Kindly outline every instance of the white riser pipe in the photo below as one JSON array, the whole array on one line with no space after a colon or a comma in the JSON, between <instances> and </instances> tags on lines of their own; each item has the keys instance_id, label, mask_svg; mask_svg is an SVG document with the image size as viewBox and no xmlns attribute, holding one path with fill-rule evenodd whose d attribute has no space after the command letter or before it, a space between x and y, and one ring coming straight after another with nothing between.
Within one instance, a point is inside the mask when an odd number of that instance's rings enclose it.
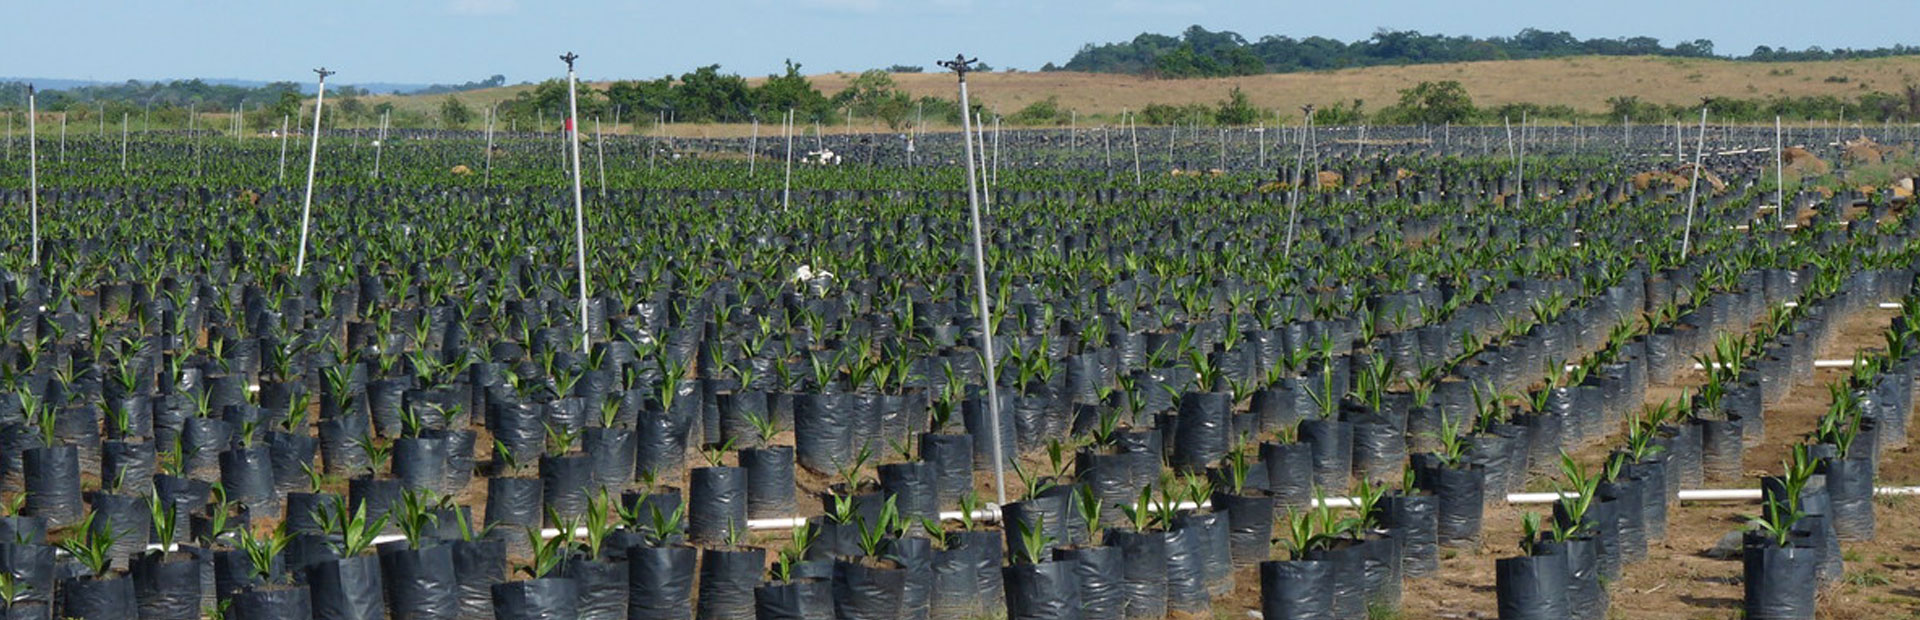
<instances>
[{"instance_id":1,"label":"white riser pipe","mask_svg":"<svg viewBox=\"0 0 1920 620\"><path fill-rule=\"evenodd\" d=\"M1899 302L1882 302L1877 304L1878 309L1901 309L1905 306ZM1782 303L1782 307L1791 308L1797 308L1800 303L1790 301Z\"/></svg>"},{"instance_id":2,"label":"white riser pipe","mask_svg":"<svg viewBox=\"0 0 1920 620\"><path fill-rule=\"evenodd\" d=\"M1758 501L1763 498L1761 489L1695 489L1693 490L1680 490L1674 499L1681 501ZM1541 493L1517 493L1507 495L1508 504L1536 504L1551 503L1561 498L1563 494L1556 492L1545 492ZM1899 496L1920 495L1920 487L1909 486L1907 487L1876 487L1873 492L1877 496Z\"/></svg>"},{"instance_id":3,"label":"white riser pipe","mask_svg":"<svg viewBox=\"0 0 1920 620\"><path fill-rule=\"evenodd\" d=\"M1813 364L1813 368L1852 368L1854 361L1850 359L1826 359L1824 360L1815 360ZM1703 370L1707 368L1699 363L1693 363L1692 368L1696 370ZM1716 369L1721 368L1726 364L1714 363Z\"/></svg>"}]
</instances>

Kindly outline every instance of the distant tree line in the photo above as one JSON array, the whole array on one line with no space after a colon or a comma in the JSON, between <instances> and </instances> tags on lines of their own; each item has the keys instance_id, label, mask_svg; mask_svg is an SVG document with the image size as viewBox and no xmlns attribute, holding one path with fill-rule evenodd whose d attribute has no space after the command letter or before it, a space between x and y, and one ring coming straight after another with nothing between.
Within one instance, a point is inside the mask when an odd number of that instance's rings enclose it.
<instances>
[{"instance_id":1,"label":"distant tree line","mask_svg":"<svg viewBox=\"0 0 1920 620\"><path fill-rule=\"evenodd\" d=\"M495 74L484 80L477 80L459 84L437 84L409 92L404 94L426 95L437 94L446 94L500 87L506 84L505 75Z\"/></svg>"},{"instance_id":2,"label":"distant tree line","mask_svg":"<svg viewBox=\"0 0 1920 620\"><path fill-rule=\"evenodd\" d=\"M257 87L211 84L199 79L163 82L147 82L132 80L118 84L89 85L57 90L40 89L37 93L37 104L40 109L54 111L85 108L98 109L101 102L120 103L143 109L148 105L187 108L204 111L230 111L238 107L257 107L275 105L286 94L301 97L301 85L293 82L273 82ZM25 107L26 84L17 82L0 82L0 108ZM329 86L329 95L344 97L366 96L367 92L354 86Z\"/></svg>"},{"instance_id":3,"label":"distant tree line","mask_svg":"<svg viewBox=\"0 0 1920 620\"><path fill-rule=\"evenodd\" d=\"M278 126L284 117L290 119L299 115L304 98L300 85L292 82L273 82L258 87L212 84L195 79L164 82L128 81L120 84L94 85L54 90L36 90L36 108L45 113L62 113L72 122L91 123L103 115L112 122L125 117L136 127L188 127L190 113L230 113L237 109L243 110L249 128L260 130ZM26 109L26 84L17 82L0 83L0 109L17 111ZM368 94L365 90L351 86L328 87L330 104L337 98L351 110L368 111L369 106L360 105L358 98Z\"/></svg>"},{"instance_id":4,"label":"distant tree line","mask_svg":"<svg viewBox=\"0 0 1920 620\"><path fill-rule=\"evenodd\" d=\"M858 122L877 120L896 130L920 118L939 123L959 123L958 106L954 100L932 97L914 98L896 85L888 71L870 70L855 78L846 89L830 96L818 90L800 70L802 65L788 61L782 74L769 76L756 86L740 75L721 72L719 65L708 65L677 76L665 76L651 80L624 80L611 83L603 89L583 85L578 94L579 115L586 119L598 118L611 122L617 115L621 122L707 122L740 123L757 119L764 124L781 122L790 108L799 124L844 122L850 109ZM557 79L545 81L500 104L497 110L500 118L532 123L543 118L557 123L567 103L566 82Z\"/></svg>"},{"instance_id":5,"label":"distant tree line","mask_svg":"<svg viewBox=\"0 0 1920 620\"><path fill-rule=\"evenodd\" d=\"M1902 45L1864 50L1811 48L1797 51L1761 46L1744 57L1717 56L1712 40L1697 39L1666 46L1652 36L1580 39L1567 32L1525 28L1512 37L1449 36L1406 30L1379 30L1367 39L1346 42L1319 36L1299 38L1270 34L1252 42L1232 31L1210 31L1195 24L1177 36L1144 33L1127 42L1084 45L1066 64L1057 66L1049 63L1041 69L1134 74L1171 78L1236 76L1374 66L1561 57L1582 55L1695 57L1761 61L1810 61L1920 54L1920 48Z\"/></svg>"},{"instance_id":6,"label":"distant tree line","mask_svg":"<svg viewBox=\"0 0 1920 620\"><path fill-rule=\"evenodd\" d=\"M1419 83L1399 91L1398 101L1370 112L1364 100L1340 101L1314 107L1313 115L1316 125L1485 125L1526 119L1552 123L1617 124L1627 119L1636 124L1659 124L1696 119L1702 105L1706 105L1713 123L1769 123L1777 116L1789 122L1854 119L1864 122L1920 122L1920 86L1906 86L1900 93L1866 92L1850 99L1831 95L1756 98L1712 97L1695 104L1656 104L1631 95L1608 98L1605 112L1583 112L1567 105L1512 102L1496 106L1477 106L1464 86L1455 80ZM1253 107L1237 86L1215 104L1150 104L1141 109L1137 120L1142 125L1198 125L1243 126L1261 122L1299 122L1297 117L1280 118L1274 111ZM1067 112L1050 99L1035 103L1008 118L1017 124L1038 125L1065 124Z\"/></svg>"}]
</instances>

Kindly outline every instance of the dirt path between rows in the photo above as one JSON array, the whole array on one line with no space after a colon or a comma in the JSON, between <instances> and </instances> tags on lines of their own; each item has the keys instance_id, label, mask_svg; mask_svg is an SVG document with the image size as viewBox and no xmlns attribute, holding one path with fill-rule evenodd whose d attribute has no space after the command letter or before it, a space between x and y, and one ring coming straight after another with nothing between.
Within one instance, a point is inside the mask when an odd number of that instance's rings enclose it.
<instances>
[{"instance_id":1,"label":"dirt path between rows","mask_svg":"<svg viewBox=\"0 0 1920 620\"><path fill-rule=\"evenodd\" d=\"M1742 502L1685 502L1672 507L1666 539L1649 543L1648 560L1626 566L1621 579L1612 585L1611 619L1714 619L1739 617L1742 598L1740 560L1716 560L1703 555L1757 511L1757 504ZM1920 499L1883 497L1877 501L1878 541L1842 543L1848 576L1841 584L1822 594L1821 617L1838 619L1920 617L1920 509ZM1438 577L1406 582L1402 615L1406 618L1496 618L1494 559L1516 555L1523 511L1549 512L1542 506L1488 506L1482 545L1477 550L1444 552ZM1821 369L1808 381L1795 386L1781 403L1766 408L1767 437L1744 453L1745 482L1710 484L1713 488L1755 485L1757 476L1777 473L1781 457L1810 430L1828 403L1827 384L1844 378L1846 369ZM1848 359L1857 351L1878 347L1895 310L1868 309L1848 319L1832 342L1823 347L1819 359ZM1920 485L1920 461L1909 447L1883 452L1878 478L1881 485ZM1699 372L1686 372L1671 383L1650 387L1645 404L1654 405L1704 381ZM1575 457L1591 465L1599 463L1606 451L1619 443L1616 435L1580 449ZM1543 490L1551 487L1537 475L1528 487ZM1245 617L1239 612L1216 611L1218 617ZM1257 606L1257 584L1253 584L1251 601Z\"/></svg>"}]
</instances>

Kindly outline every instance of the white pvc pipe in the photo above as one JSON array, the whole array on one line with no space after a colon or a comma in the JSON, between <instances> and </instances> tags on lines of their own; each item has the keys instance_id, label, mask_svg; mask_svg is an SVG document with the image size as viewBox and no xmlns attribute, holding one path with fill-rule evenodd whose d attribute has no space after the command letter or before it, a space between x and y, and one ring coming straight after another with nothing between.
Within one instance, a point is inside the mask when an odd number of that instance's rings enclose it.
<instances>
[{"instance_id":1,"label":"white pvc pipe","mask_svg":"<svg viewBox=\"0 0 1920 620\"><path fill-rule=\"evenodd\" d=\"M1758 489L1694 489L1678 491L1674 499L1681 501L1757 501L1763 498L1762 491ZM1555 502L1563 496L1557 492L1545 492L1543 493L1516 493L1507 495L1507 502L1511 504L1538 504ZM1878 496L1895 496L1920 495L1920 487L1908 486L1906 487L1875 487L1874 494Z\"/></svg>"},{"instance_id":2,"label":"white pvc pipe","mask_svg":"<svg viewBox=\"0 0 1920 620\"><path fill-rule=\"evenodd\" d=\"M1848 359L1823 359L1813 361L1813 368L1850 368L1854 365L1854 360ZM1705 366L1699 363L1693 363L1692 368L1696 370L1706 370ZM1726 367L1728 364L1714 363L1713 366L1717 369ZM1574 366L1569 366L1568 369L1572 370Z\"/></svg>"},{"instance_id":3,"label":"white pvc pipe","mask_svg":"<svg viewBox=\"0 0 1920 620\"><path fill-rule=\"evenodd\" d=\"M1877 304L1878 309L1901 309L1904 307L1902 302L1882 302ZM1782 304L1783 307L1790 308L1795 308L1799 306L1798 302L1789 301Z\"/></svg>"},{"instance_id":4,"label":"white pvc pipe","mask_svg":"<svg viewBox=\"0 0 1920 620\"><path fill-rule=\"evenodd\" d=\"M1000 404L997 397L996 362L990 298L988 294L983 240L982 203L990 200L990 191L980 192L975 189L982 184L977 178L990 173L986 170L975 171L973 142L967 138L966 145L968 194L977 296L983 356L983 369L987 391L987 400L995 477L995 490L1000 503L1006 503L1005 465ZM970 102L965 76L971 62L959 55L949 66L958 76L958 91L963 123L963 137L972 135L973 128L966 125ZM985 147L984 140L981 144L983 158Z\"/></svg>"},{"instance_id":5,"label":"white pvc pipe","mask_svg":"<svg viewBox=\"0 0 1920 620\"><path fill-rule=\"evenodd\" d=\"M39 239L37 189L37 110L34 85L29 84L27 90L29 109L29 152L30 202L31 250L30 248L31 264L37 266L39 254Z\"/></svg>"},{"instance_id":6,"label":"white pvc pipe","mask_svg":"<svg viewBox=\"0 0 1920 620\"><path fill-rule=\"evenodd\" d=\"M302 208L300 243L298 250L294 275L298 277L302 275L306 256L309 236L311 203L317 163L317 155L323 112L325 85L325 78L332 73L323 67L315 70L319 77L316 98L314 126L311 141L309 163Z\"/></svg>"},{"instance_id":7,"label":"white pvc pipe","mask_svg":"<svg viewBox=\"0 0 1920 620\"><path fill-rule=\"evenodd\" d=\"M575 206L576 250L581 338L581 354L586 355L590 350L590 335L587 273L584 231L584 212L581 185L581 172L577 115L576 74L574 68L575 54L569 52L560 58L567 64L568 72L569 104L565 130L564 134L570 145L573 201Z\"/></svg>"},{"instance_id":8,"label":"white pvc pipe","mask_svg":"<svg viewBox=\"0 0 1920 620\"><path fill-rule=\"evenodd\" d=\"M1683 243L1680 255L1683 261L1689 254L1690 246L1690 235L1697 198L1701 164L1703 163L1705 127L1708 110L1703 106L1701 112L1700 131L1697 150L1692 172L1692 179L1689 186L1689 199L1685 226L1683 232Z\"/></svg>"}]
</instances>

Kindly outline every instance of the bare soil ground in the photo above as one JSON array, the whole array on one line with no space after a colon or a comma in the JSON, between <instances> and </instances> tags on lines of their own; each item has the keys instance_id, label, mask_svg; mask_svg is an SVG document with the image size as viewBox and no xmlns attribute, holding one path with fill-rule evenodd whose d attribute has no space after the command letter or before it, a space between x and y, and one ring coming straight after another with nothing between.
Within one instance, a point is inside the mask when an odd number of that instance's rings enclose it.
<instances>
[{"instance_id":1,"label":"bare soil ground","mask_svg":"<svg viewBox=\"0 0 1920 620\"><path fill-rule=\"evenodd\" d=\"M1613 584L1610 617L1641 619L1739 618L1742 597L1740 561L1707 558L1705 554L1758 509L1750 502L1684 502L1671 508L1667 538L1649 544L1648 560L1625 567L1622 579ZM1906 497L1884 497L1877 501L1878 540L1841 543L1848 573L1842 583L1822 593L1821 618L1887 618L1920 617L1920 560L1913 560L1920 545L1920 503ZM1481 548L1442 559L1439 577L1406 582L1403 616L1410 618L1494 618L1495 612L1493 559L1517 554L1522 506L1489 506ZM1829 403L1825 385L1844 378L1844 369L1822 369L1810 381L1796 386L1783 402L1766 408L1767 435L1762 443L1745 451L1746 480L1736 486L1750 486L1758 476L1775 473L1788 447L1800 441ZM1823 359L1848 359L1854 351L1875 346L1894 312L1873 309L1853 316L1819 357ZM1878 480L1881 485L1920 484L1920 461L1909 447L1883 452ZM1650 390L1646 404L1653 405L1700 381L1697 373L1685 373L1673 383ZM1615 441L1604 441L1579 451L1575 457L1594 464ZM1257 587L1249 592L1241 610L1257 607Z\"/></svg>"}]
</instances>

